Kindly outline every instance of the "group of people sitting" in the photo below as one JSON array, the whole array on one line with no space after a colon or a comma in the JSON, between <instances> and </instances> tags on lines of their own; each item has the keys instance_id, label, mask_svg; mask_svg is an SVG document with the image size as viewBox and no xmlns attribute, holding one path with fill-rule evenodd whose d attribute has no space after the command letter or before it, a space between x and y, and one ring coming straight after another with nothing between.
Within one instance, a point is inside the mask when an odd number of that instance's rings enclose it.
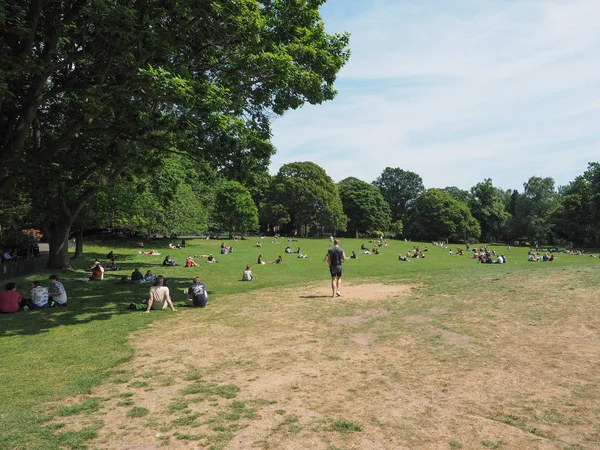
<instances>
[{"instance_id":1,"label":"group of people sitting","mask_svg":"<svg viewBox=\"0 0 600 450\"><path fill-rule=\"evenodd\" d=\"M148 313L152 310L161 310L169 308L173 311L177 311L173 303L167 283L166 278L161 275L156 277L154 284L149 291L149 295L147 300L145 313ZM200 277L195 277L191 286L183 292L188 296L184 301L186 306L195 307L205 307L208 302L208 293L206 289L206 285L201 281Z\"/></svg>"},{"instance_id":2,"label":"group of people sitting","mask_svg":"<svg viewBox=\"0 0 600 450\"><path fill-rule=\"evenodd\" d=\"M478 252L474 250L473 258L478 260L478 263L493 264L491 263L502 264L507 263L507 257L503 254L498 256L495 251L491 252L487 249L482 249ZM496 256L495 262L493 256Z\"/></svg>"},{"instance_id":3,"label":"group of people sitting","mask_svg":"<svg viewBox=\"0 0 600 450\"><path fill-rule=\"evenodd\" d=\"M528 254L528 262L549 262L554 261L555 257L554 254L550 253L544 253L542 256L540 252L530 250Z\"/></svg>"},{"instance_id":4,"label":"group of people sitting","mask_svg":"<svg viewBox=\"0 0 600 450\"><path fill-rule=\"evenodd\" d=\"M130 281L134 284L138 284L145 283L154 282L156 278L153 274L151 270L148 270L145 275L141 272L139 268L135 268L135 269L131 274Z\"/></svg>"},{"instance_id":5,"label":"group of people sitting","mask_svg":"<svg viewBox=\"0 0 600 450\"><path fill-rule=\"evenodd\" d=\"M278 257L275 261L264 261L263 259L263 255L261 254L259 254L258 258L257 263L262 265L267 264L278 264L282 263L282 257L280 254Z\"/></svg>"},{"instance_id":6,"label":"group of people sitting","mask_svg":"<svg viewBox=\"0 0 600 450\"><path fill-rule=\"evenodd\" d=\"M42 286L39 281L33 281L31 284L30 298L22 298L17 289L16 283L6 283L4 292L0 292L0 313L13 313L21 310L26 311L38 309L45 309L51 307L67 307L67 294L63 285L56 274L49 277L51 285L49 288Z\"/></svg>"}]
</instances>

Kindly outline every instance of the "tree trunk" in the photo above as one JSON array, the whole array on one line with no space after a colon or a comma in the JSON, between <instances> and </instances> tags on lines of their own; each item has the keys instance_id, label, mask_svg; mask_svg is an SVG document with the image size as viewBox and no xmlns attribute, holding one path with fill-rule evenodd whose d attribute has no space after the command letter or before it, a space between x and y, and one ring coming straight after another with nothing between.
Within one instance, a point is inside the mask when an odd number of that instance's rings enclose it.
<instances>
[{"instance_id":1,"label":"tree trunk","mask_svg":"<svg viewBox=\"0 0 600 450\"><path fill-rule=\"evenodd\" d=\"M48 227L50 231L49 242L49 253L48 268L57 269L64 269L69 267L68 239L71 227L71 223L67 223L64 221L53 224Z\"/></svg>"},{"instance_id":2,"label":"tree trunk","mask_svg":"<svg viewBox=\"0 0 600 450\"><path fill-rule=\"evenodd\" d=\"M83 250L83 228L80 228L76 236L76 246L74 259L84 259Z\"/></svg>"}]
</instances>

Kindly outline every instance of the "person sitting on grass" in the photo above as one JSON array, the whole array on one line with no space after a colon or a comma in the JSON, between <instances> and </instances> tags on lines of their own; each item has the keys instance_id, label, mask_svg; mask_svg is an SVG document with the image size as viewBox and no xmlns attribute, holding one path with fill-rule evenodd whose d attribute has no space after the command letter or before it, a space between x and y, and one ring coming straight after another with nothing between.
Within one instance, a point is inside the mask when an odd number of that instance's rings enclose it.
<instances>
[{"instance_id":1,"label":"person sitting on grass","mask_svg":"<svg viewBox=\"0 0 600 450\"><path fill-rule=\"evenodd\" d=\"M5 291L0 293L0 313L13 313L18 311L20 307L21 303L21 297L17 289L17 284L12 282L5 285Z\"/></svg>"},{"instance_id":2,"label":"person sitting on grass","mask_svg":"<svg viewBox=\"0 0 600 450\"><path fill-rule=\"evenodd\" d=\"M398 260L405 262L407 262L405 261L411 262L410 259L409 259L405 256L401 254L400 254L398 258Z\"/></svg>"},{"instance_id":3,"label":"person sitting on grass","mask_svg":"<svg viewBox=\"0 0 600 450\"><path fill-rule=\"evenodd\" d=\"M149 313L151 309L158 310L162 310L168 308L169 306L172 311L176 311L170 296L169 289L165 284L165 278L159 275L156 279L155 285L150 288L148 301L147 308L145 313Z\"/></svg>"},{"instance_id":4,"label":"person sitting on grass","mask_svg":"<svg viewBox=\"0 0 600 450\"><path fill-rule=\"evenodd\" d=\"M263 260L263 255L261 254L259 254L258 258L257 263L263 265L267 263Z\"/></svg>"},{"instance_id":5,"label":"person sitting on grass","mask_svg":"<svg viewBox=\"0 0 600 450\"><path fill-rule=\"evenodd\" d=\"M50 288L48 294L51 298L50 306L63 307L67 307L67 294L63 284L59 280L58 275L50 275L49 279L52 285L51 290Z\"/></svg>"},{"instance_id":6,"label":"person sitting on grass","mask_svg":"<svg viewBox=\"0 0 600 450\"><path fill-rule=\"evenodd\" d=\"M196 264L192 256L193 255L188 255L186 262L185 267L192 267L197 266L197 262Z\"/></svg>"},{"instance_id":7,"label":"person sitting on grass","mask_svg":"<svg viewBox=\"0 0 600 450\"><path fill-rule=\"evenodd\" d=\"M148 270L145 275L144 278L146 282L154 282L156 278L153 274L151 270Z\"/></svg>"},{"instance_id":8,"label":"person sitting on grass","mask_svg":"<svg viewBox=\"0 0 600 450\"><path fill-rule=\"evenodd\" d=\"M205 284L201 282L200 276L193 279L193 285L188 288L187 293L188 297L185 301L185 306L196 307L200 307L202 308L206 306L208 301L208 295Z\"/></svg>"},{"instance_id":9,"label":"person sitting on grass","mask_svg":"<svg viewBox=\"0 0 600 450\"><path fill-rule=\"evenodd\" d=\"M291 246L290 248L288 245L285 249L285 253L291 254L292 252Z\"/></svg>"},{"instance_id":10,"label":"person sitting on grass","mask_svg":"<svg viewBox=\"0 0 600 450\"><path fill-rule=\"evenodd\" d=\"M269 262L267 263L270 264L281 264L282 262L282 257L280 254L277 259L275 261Z\"/></svg>"},{"instance_id":11,"label":"person sitting on grass","mask_svg":"<svg viewBox=\"0 0 600 450\"><path fill-rule=\"evenodd\" d=\"M141 284L145 282L144 275L140 272L139 268L135 268L135 269L131 274L131 282L134 284Z\"/></svg>"},{"instance_id":12,"label":"person sitting on grass","mask_svg":"<svg viewBox=\"0 0 600 450\"><path fill-rule=\"evenodd\" d=\"M103 280L104 276L104 269L99 260L97 259L96 259L94 264L90 267L91 271L92 271L91 280L95 280L99 281Z\"/></svg>"},{"instance_id":13,"label":"person sitting on grass","mask_svg":"<svg viewBox=\"0 0 600 450\"><path fill-rule=\"evenodd\" d=\"M212 254L209 254L206 261L208 263L217 263L218 261L216 260Z\"/></svg>"},{"instance_id":14,"label":"person sitting on grass","mask_svg":"<svg viewBox=\"0 0 600 450\"><path fill-rule=\"evenodd\" d=\"M26 311L38 309L45 309L49 307L48 300L49 297L47 288L41 285L39 281L32 281L31 299L24 300L23 310Z\"/></svg>"},{"instance_id":15,"label":"person sitting on grass","mask_svg":"<svg viewBox=\"0 0 600 450\"><path fill-rule=\"evenodd\" d=\"M116 264L116 260L113 256L107 264L105 270L120 270L120 267Z\"/></svg>"},{"instance_id":16,"label":"person sitting on grass","mask_svg":"<svg viewBox=\"0 0 600 450\"><path fill-rule=\"evenodd\" d=\"M169 255L167 255L164 260L163 262L163 266L174 266L176 265L176 261Z\"/></svg>"},{"instance_id":17,"label":"person sitting on grass","mask_svg":"<svg viewBox=\"0 0 600 450\"><path fill-rule=\"evenodd\" d=\"M252 281L254 278L252 274L251 266L249 263L246 268L246 270L244 270L242 278L242 281Z\"/></svg>"}]
</instances>

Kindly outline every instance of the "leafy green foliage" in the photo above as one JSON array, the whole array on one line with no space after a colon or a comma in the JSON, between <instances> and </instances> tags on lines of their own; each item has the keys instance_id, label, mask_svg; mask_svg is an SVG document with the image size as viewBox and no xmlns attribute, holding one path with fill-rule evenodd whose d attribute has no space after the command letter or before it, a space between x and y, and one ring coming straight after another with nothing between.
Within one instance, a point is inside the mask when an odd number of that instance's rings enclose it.
<instances>
[{"instance_id":1,"label":"leafy green foliage","mask_svg":"<svg viewBox=\"0 0 600 450\"><path fill-rule=\"evenodd\" d=\"M111 186L123 173L142 164L153 165L155 156L167 153L188 154L198 163L209 163L224 176L253 186L265 171L274 148L270 141L272 117L307 103L317 104L335 97L334 78L348 59L348 36L326 34L318 10L321 2L262 2L255 0L203 3L185 0L170 4L162 2L111 2L65 1L24 3L16 0L2 1L3 32L0 41L0 134L4 137L0 143L0 191L6 192L15 183L33 180L32 191L46 194L34 208L42 213L50 241L50 258L52 266L63 267L69 264L66 243L69 231L84 206L106 186ZM179 199L186 202L191 193L182 191Z\"/></svg>"},{"instance_id":2,"label":"leafy green foliage","mask_svg":"<svg viewBox=\"0 0 600 450\"><path fill-rule=\"evenodd\" d=\"M331 179L322 168L311 162L297 162L282 166L279 171L273 178L268 194L267 203L271 211L277 211L280 219L289 217L296 230L300 230L302 226L312 224L342 231L346 230L347 217L344 213L342 203L336 186Z\"/></svg>"},{"instance_id":3,"label":"leafy green foliage","mask_svg":"<svg viewBox=\"0 0 600 450\"><path fill-rule=\"evenodd\" d=\"M558 205L558 195L554 188L554 180L551 178L531 177L524 185L524 192L518 196L516 203L515 213L512 224L514 232L521 232L520 238L525 238L532 243L537 242L540 244L550 242L552 226L551 217Z\"/></svg>"},{"instance_id":4,"label":"leafy green foliage","mask_svg":"<svg viewBox=\"0 0 600 450\"><path fill-rule=\"evenodd\" d=\"M391 214L389 206L377 188L365 182L353 177L345 179L338 183L338 188L343 207L344 212L348 218L348 231L358 235L359 232L365 233L369 230L377 229L380 230L389 230L391 219Z\"/></svg>"},{"instance_id":5,"label":"leafy green foliage","mask_svg":"<svg viewBox=\"0 0 600 450\"><path fill-rule=\"evenodd\" d=\"M223 182L217 193L213 219L215 224L218 229L231 232L242 232L255 231L258 227L258 210L249 190L240 183L235 181Z\"/></svg>"},{"instance_id":6,"label":"leafy green foliage","mask_svg":"<svg viewBox=\"0 0 600 450\"><path fill-rule=\"evenodd\" d=\"M507 210L504 201L504 192L492 185L492 180L488 178L472 187L469 203L472 215L479 221L482 230L482 234L481 238L485 241L492 241L498 238L500 233L510 216Z\"/></svg>"},{"instance_id":7,"label":"leafy green foliage","mask_svg":"<svg viewBox=\"0 0 600 450\"><path fill-rule=\"evenodd\" d=\"M408 228L408 234L411 238L424 240L447 239L460 242L469 241L473 242L480 236L481 230L478 222L472 215L466 204L459 202L446 193L438 189L429 189L417 198L410 215L410 224Z\"/></svg>"},{"instance_id":8,"label":"leafy green foliage","mask_svg":"<svg viewBox=\"0 0 600 450\"><path fill-rule=\"evenodd\" d=\"M394 168L386 167L382 173L372 184L379 189L383 197L388 203L390 207L393 221L401 220L405 219L416 198L425 190L422 179L418 174L398 168Z\"/></svg>"}]
</instances>

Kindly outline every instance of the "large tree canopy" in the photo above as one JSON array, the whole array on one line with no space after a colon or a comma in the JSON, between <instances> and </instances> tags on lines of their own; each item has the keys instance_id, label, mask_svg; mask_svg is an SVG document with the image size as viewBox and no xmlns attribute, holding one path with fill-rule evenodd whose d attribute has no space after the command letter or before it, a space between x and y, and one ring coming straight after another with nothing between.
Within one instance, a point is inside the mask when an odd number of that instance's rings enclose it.
<instances>
[{"instance_id":1,"label":"large tree canopy","mask_svg":"<svg viewBox=\"0 0 600 450\"><path fill-rule=\"evenodd\" d=\"M51 230L51 265L67 265L66 240L73 221L97 190L118 178L135 160L144 159L151 164L153 152L185 152L215 165L223 175L245 182L264 171L274 150L270 142L270 121L273 116L306 103L319 103L333 98L335 76L348 58L348 35L327 35L317 10L324 0L268 1L247 0L203 2L188 0L173 2L150 0L136 2L76 0L48 1L0 0L0 159L0 192L32 176L42 178L52 193L54 207L44 221Z\"/></svg>"},{"instance_id":2,"label":"large tree canopy","mask_svg":"<svg viewBox=\"0 0 600 450\"><path fill-rule=\"evenodd\" d=\"M345 232L347 222L337 188L331 179L321 167L311 162L297 162L284 165L273 178L268 192L267 207L270 211L277 212L279 219L283 218L290 221L298 232L304 225L316 225Z\"/></svg>"},{"instance_id":3,"label":"large tree canopy","mask_svg":"<svg viewBox=\"0 0 600 450\"><path fill-rule=\"evenodd\" d=\"M469 204L472 214L479 222L482 230L482 238L488 241L498 237L510 216L506 208L505 199L506 197L504 191L493 186L492 180L489 178L471 188L471 194Z\"/></svg>"},{"instance_id":4,"label":"large tree canopy","mask_svg":"<svg viewBox=\"0 0 600 450\"><path fill-rule=\"evenodd\" d=\"M540 244L549 242L553 225L551 219L558 205L558 194L554 187L554 180L549 177L544 178L535 176L529 179L524 185L524 192L518 196L516 203L515 214L512 221L512 225L514 228L513 234L521 233L518 238L525 238L532 243L536 242Z\"/></svg>"},{"instance_id":5,"label":"large tree canopy","mask_svg":"<svg viewBox=\"0 0 600 450\"><path fill-rule=\"evenodd\" d=\"M245 186L238 182L234 181L226 181L220 186L216 195L214 215L214 225L220 229L231 233L238 232L244 233L250 231L255 231L258 227L258 210L250 192Z\"/></svg>"},{"instance_id":6,"label":"large tree canopy","mask_svg":"<svg viewBox=\"0 0 600 450\"><path fill-rule=\"evenodd\" d=\"M391 221L391 215L389 206L377 188L365 182L353 177L349 177L338 183L338 188L343 207L344 212L348 218L348 231L353 233L366 232L370 230L388 231Z\"/></svg>"},{"instance_id":7,"label":"large tree canopy","mask_svg":"<svg viewBox=\"0 0 600 450\"><path fill-rule=\"evenodd\" d=\"M417 197L425 190L422 179L418 174L398 168L394 168L386 167L383 172L372 184L378 188L390 207L393 221L404 220L410 208Z\"/></svg>"},{"instance_id":8,"label":"large tree canopy","mask_svg":"<svg viewBox=\"0 0 600 450\"><path fill-rule=\"evenodd\" d=\"M410 224L408 228L408 235L413 239L431 240L440 239L448 239L452 241L474 241L479 238L481 231L480 225L472 215L467 205L456 200L446 192L438 189L429 189L418 197L415 202L410 214Z\"/></svg>"}]
</instances>

